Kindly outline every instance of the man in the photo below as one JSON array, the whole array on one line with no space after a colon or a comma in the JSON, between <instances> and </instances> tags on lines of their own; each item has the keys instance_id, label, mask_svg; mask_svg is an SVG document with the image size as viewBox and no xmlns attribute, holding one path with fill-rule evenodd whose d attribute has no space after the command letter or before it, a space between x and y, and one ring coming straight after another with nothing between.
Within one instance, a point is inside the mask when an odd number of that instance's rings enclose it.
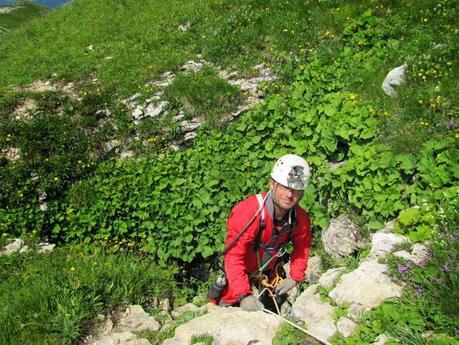
<instances>
[{"instance_id":1,"label":"man","mask_svg":"<svg viewBox=\"0 0 459 345\"><path fill-rule=\"evenodd\" d=\"M264 274L272 272L277 263L279 250L288 242L293 242L293 250L291 254L289 275L279 284L274 289L278 297L284 295L305 277L311 242L310 220L308 215L298 204L308 183L310 172L307 162L302 158L296 155L289 154L281 157L274 165L269 183L270 191L259 195L254 195L244 200L234 207L227 221L227 230L226 247L224 259L224 267L226 278L226 285L219 300L221 306L238 305L246 311L254 311L262 309L263 305L253 293L251 287L251 275L262 267Z\"/></svg>"}]
</instances>

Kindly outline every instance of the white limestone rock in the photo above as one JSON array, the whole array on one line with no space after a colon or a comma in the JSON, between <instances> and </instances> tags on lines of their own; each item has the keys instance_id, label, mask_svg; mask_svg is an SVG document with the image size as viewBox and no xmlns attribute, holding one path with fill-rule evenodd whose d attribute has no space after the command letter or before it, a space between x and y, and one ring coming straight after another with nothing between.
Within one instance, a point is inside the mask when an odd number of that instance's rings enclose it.
<instances>
[{"instance_id":1,"label":"white limestone rock","mask_svg":"<svg viewBox=\"0 0 459 345\"><path fill-rule=\"evenodd\" d=\"M322 241L326 252L334 258L338 259L346 257L354 252L362 245L361 241L360 230L358 226L352 223L352 222L346 215L342 214L331 221L329 227L323 230L322 235Z\"/></svg>"},{"instance_id":2,"label":"white limestone rock","mask_svg":"<svg viewBox=\"0 0 459 345\"><path fill-rule=\"evenodd\" d=\"M351 305L348 310L348 317L352 320L356 322L358 322L361 320L363 313L367 310L369 310L369 308L367 308L357 303L355 303Z\"/></svg>"},{"instance_id":3,"label":"white limestone rock","mask_svg":"<svg viewBox=\"0 0 459 345\"><path fill-rule=\"evenodd\" d=\"M323 287L327 289L331 288L342 274L346 272L348 270L344 267L337 267L339 268L334 268L330 269L322 275L319 279L319 284Z\"/></svg>"},{"instance_id":4,"label":"white limestone rock","mask_svg":"<svg viewBox=\"0 0 459 345\"><path fill-rule=\"evenodd\" d=\"M239 308L231 307L223 308L211 309L210 313L194 319L178 327L175 332L175 336L171 339L166 340L162 345L178 345L189 344L193 335L199 335L206 334L212 336L215 344L222 345L244 345L248 344L267 345L272 345L272 340L283 321L279 318L261 311L253 312L247 312Z\"/></svg>"},{"instance_id":5,"label":"white limestone rock","mask_svg":"<svg viewBox=\"0 0 459 345\"><path fill-rule=\"evenodd\" d=\"M387 75L382 84L382 88L384 92L388 95L392 97L397 97L397 91L395 90L405 82L405 74L407 66L405 64L403 65L395 68L390 71Z\"/></svg>"},{"instance_id":6,"label":"white limestone rock","mask_svg":"<svg viewBox=\"0 0 459 345\"><path fill-rule=\"evenodd\" d=\"M410 241L404 236L391 233L377 232L372 235L371 245L371 249L369 254L369 258L377 258L385 255L395 250L396 246L404 243L408 243Z\"/></svg>"},{"instance_id":7,"label":"white limestone rock","mask_svg":"<svg viewBox=\"0 0 459 345\"><path fill-rule=\"evenodd\" d=\"M373 344L374 345L382 345L386 344L389 340L390 339L388 335L384 334L382 334L378 336Z\"/></svg>"},{"instance_id":8,"label":"white limestone rock","mask_svg":"<svg viewBox=\"0 0 459 345\"><path fill-rule=\"evenodd\" d=\"M309 258L308 262L308 266L306 271L305 282L312 284L317 282L320 276L322 271L321 262L321 258L318 254L317 256L314 255Z\"/></svg>"},{"instance_id":9,"label":"white limestone rock","mask_svg":"<svg viewBox=\"0 0 459 345\"><path fill-rule=\"evenodd\" d=\"M24 245L24 241L20 239L14 239L12 242L5 246L3 250L0 253L3 255L9 255L16 252L20 251L20 250Z\"/></svg>"},{"instance_id":10,"label":"white limestone rock","mask_svg":"<svg viewBox=\"0 0 459 345\"><path fill-rule=\"evenodd\" d=\"M118 323L115 328L115 332L137 332L145 330L154 331L159 330L161 326L154 318L144 311L140 305L130 305L126 310L121 316Z\"/></svg>"},{"instance_id":11,"label":"white limestone rock","mask_svg":"<svg viewBox=\"0 0 459 345\"><path fill-rule=\"evenodd\" d=\"M195 305L191 303L187 303L189 304L186 304L177 308L171 312L172 317L175 318L179 317L182 314L188 312L196 312L200 311L200 308Z\"/></svg>"},{"instance_id":12,"label":"white limestone rock","mask_svg":"<svg viewBox=\"0 0 459 345\"><path fill-rule=\"evenodd\" d=\"M306 324L306 328L313 336L322 341L326 342L337 330L333 318L334 308L329 304L322 301L319 295L315 293L319 285L312 285L301 294L293 304L291 313L293 317L302 321Z\"/></svg>"},{"instance_id":13,"label":"white limestone rock","mask_svg":"<svg viewBox=\"0 0 459 345\"><path fill-rule=\"evenodd\" d=\"M384 299L395 297L401 297L402 292L402 288L391 280L387 274L388 266L370 260L362 262L359 267L355 270L342 276L338 285L328 294L338 306L345 303L360 304L367 308L373 308L378 306Z\"/></svg>"},{"instance_id":14,"label":"white limestone rock","mask_svg":"<svg viewBox=\"0 0 459 345\"><path fill-rule=\"evenodd\" d=\"M354 332L357 325L355 322L350 319L345 317L341 317L338 321L337 324L337 328L338 330L343 336L348 337L352 336Z\"/></svg>"}]
</instances>

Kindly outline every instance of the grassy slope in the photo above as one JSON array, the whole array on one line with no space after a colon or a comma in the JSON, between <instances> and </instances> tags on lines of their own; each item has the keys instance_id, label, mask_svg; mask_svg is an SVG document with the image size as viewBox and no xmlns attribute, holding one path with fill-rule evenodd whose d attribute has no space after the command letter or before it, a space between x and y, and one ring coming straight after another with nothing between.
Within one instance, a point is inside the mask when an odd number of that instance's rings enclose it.
<instances>
[{"instance_id":1,"label":"grassy slope","mask_svg":"<svg viewBox=\"0 0 459 345\"><path fill-rule=\"evenodd\" d=\"M43 6L31 3L24 2L19 4L17 8L7 13L0 13L0 26L9 30L13 30L39 16L45 15L49 10L48 8ZM0 9L3 7L12 7L10 6L4 6L0 5Z\"/></svg>"},{"instance_id":2,"label":"grassy slope","mask_svg":"<svg viewBox=\"0 0 459 345\"><path fill-rule=\"evenodd\" d=\"M301 30L305 23L298 19L299 7L290 1L285 1L279 4L267 4L265 9L256 2L236 1L229 3L213 0L184 2L179 0L162 3L154 1L136 2L119 2L76 0L67 6L52 13L44 19L16 32L0 43L0 86L26 83L39 78L49 78L56 72L57 78L70 79L80 79L95 75L99 77L102 85L120 90L124 93L132 92L146 81L164 71L176 68L179 64L202 52L214 60L223 61L244 65L247 61L252 63L263 56L263 50L276 44L291 49L306 37L308 29ZM178 26L186 23L190 23L190 29L185 32L179 31ZM270 13L283 10L283 15L276 19ZM86 49L91 44L94 49L91 53ZM110 55L113 59L107 60Z\"/></svg>"}]
</instances>

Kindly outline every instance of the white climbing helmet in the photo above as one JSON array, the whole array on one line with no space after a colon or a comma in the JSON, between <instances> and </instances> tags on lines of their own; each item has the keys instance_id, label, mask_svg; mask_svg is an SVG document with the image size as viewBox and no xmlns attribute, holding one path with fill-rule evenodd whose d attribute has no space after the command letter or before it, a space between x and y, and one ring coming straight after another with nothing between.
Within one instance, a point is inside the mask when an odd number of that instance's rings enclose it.
<instances>
[{"instance_id":1,"label":"white climbing helmet","mask_svg":"<svg viewBox=\"0 0 459 345\"><path fill-rule=\"evenodd\" d=\"M308 184L310 176L310 169L308 163L301 157L297 155L292 154L288 154L279 158L273 167L271 174L271 178L282 185L296 190L305 190Z\"/></svg>"}]
</instances>

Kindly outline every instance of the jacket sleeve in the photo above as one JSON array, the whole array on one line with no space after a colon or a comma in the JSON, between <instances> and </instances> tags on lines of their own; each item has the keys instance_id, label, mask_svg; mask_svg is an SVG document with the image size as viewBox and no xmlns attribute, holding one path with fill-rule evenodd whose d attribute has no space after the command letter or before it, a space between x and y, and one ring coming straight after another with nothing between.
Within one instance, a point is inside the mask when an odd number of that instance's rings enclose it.
<instances>
[{"instance_id":1,"label":"jacket sleeve","mask_svg":"<svg viewBox=\"0 0 459 345\"><path fill-rule=\"evenodd\" d=\"M252 293L249 281L245 259L247 252L253 245L259 222L258 216L249 226L242 236L226 254L224 260L224 265L229 287L233 295L239 300L244 296ZM227 225L227 237L225 243L228 247L241 232L257 211L257 208L252 207L248 207L247 203L242 202L235 207L228 218Z\"/></svg>"},{"instance_id":2,"label":"jacket sleeve","mask_svg":"<svg viewBox=\"0 0 459 345\"><path fill-rule=\"evenodd\" d=\"M294 247L291 255L290 268L290 275L293 280L297 282L304 280L308 262L309 256L310 246L311 248L312 235L310 227L310 219L308 215L302 210L302 220L298 223L298 227L295 231L293 235L293 245Z\"/></svg>"}]
</instances>

